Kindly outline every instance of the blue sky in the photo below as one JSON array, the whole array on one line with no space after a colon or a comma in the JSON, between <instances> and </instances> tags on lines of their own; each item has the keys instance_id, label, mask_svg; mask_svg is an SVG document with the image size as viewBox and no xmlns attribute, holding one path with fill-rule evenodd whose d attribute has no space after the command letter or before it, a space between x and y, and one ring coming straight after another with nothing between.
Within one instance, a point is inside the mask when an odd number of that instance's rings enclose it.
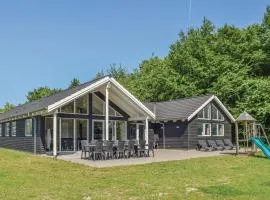
<instances>
[{"instance_id":1,"label":"blue sky","mask_svg":"<svg viewBox=\"0 0 270 200\"><path fill-rule=\"evenodd\" d=\"M204 15L217 26L221 26L225 23L233 24L237 26L244 27L250 24L261 21L267 4L270 5L270 1L262 0L258 1L250 0L192 0L191 19L188 14L189 0L167 1L155 0L138 0L134 1L124 0L105 1L83 0L76 1L72 0L27 0L23 1L7 0L0 0L0 72L1 76L0 83L0 107L7 101L16 104L25 102L25 96L27 92L40 86L47 86L55 88L66 88L74 76L84 82L94 77L96 73L114 63L121 64L131 70L139 65L142 60L149 58L152 54L163 57L168 51L170 46L177 38L180 30L186 30L188 26L199 26Z\"/></svg>"}]
</instances>

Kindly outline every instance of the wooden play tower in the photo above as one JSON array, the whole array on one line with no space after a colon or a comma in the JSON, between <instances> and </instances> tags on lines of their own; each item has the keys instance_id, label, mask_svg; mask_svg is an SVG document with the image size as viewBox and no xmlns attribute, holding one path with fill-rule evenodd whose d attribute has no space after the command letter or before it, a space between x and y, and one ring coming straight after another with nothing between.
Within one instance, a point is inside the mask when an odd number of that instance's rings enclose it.
<instances>
[{"instance_id":1,"label":"wooden play tower","mask_svg":"<svg viewBox=\"0 0 270 200\"><path fill-rule=\"evenodd\" d=\"M261 137L265 138L269 146L269 141L261 124L256 122L258 121L246 112L243 113L241 113L235 122L236 144L236 152L237 156L239 153L239 149L240 143L242 144L241 147L243 147L245 153L252 154L256 153L256 149L255 145L251 143L252 136L253 137ZM243 137L239 138L239 130L241 130L241 136Z\"/></svg>"}]
</instances>

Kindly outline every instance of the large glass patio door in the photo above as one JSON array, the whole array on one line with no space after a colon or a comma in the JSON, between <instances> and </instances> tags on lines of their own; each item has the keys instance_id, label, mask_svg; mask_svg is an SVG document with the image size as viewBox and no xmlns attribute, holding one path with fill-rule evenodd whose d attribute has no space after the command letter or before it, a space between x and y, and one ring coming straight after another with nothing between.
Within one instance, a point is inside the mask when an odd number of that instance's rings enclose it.
<instances>
[{"instance_id":1,"label":"large glass patio door","mask_svg":"<svg viewBox=\"0 0 270 200\"><path fill-rule=\"evenodd\" d=\"M76 136L74 130L74 119L67 119L61 118L61 124L60 122L61 132L60 130L61 136L60 135L61 142L60 140L61 147L61 151L74 151L74 138L76 138Z\"/></svg>"},{"instance_id":2,"label":"large glass patio door","mask_svg":"<svg viewBox=\"0 0 270 200\"><path fill-rule=\"evenodd\" d=\"M105 131L104 130L105 126L104 128L104 120L93 120L93 128L92 132L93 136L92 135L92 140L103 140Z\"/></svg>"},{"instance_id":3,"label":"large glass patio door","mask_svg":"<svg viewBox=\"0 0 270 200\"><path fill-rule=\"evenodd\" d=\"M77 150L80 150L81 148L81 141L83 140L87 140L87 130L88 120L82 119L77 119L76 122L76 131L77 139L76 137L77 143Z\"/></svg>"},{"instance_id":4,"label":"large glass patio door","mask_svg":"<svg viewBox=\"0 0 270 200\"><path fill-rule=\"evenodd\" d=\"M124 121L110 120L109 123L109 140L125 140L126 138L126 122ZM93 120L93 125L92 134L93 132L92 140L105 140L105 121L103 120Z\"/></svg>"}]
</instances>

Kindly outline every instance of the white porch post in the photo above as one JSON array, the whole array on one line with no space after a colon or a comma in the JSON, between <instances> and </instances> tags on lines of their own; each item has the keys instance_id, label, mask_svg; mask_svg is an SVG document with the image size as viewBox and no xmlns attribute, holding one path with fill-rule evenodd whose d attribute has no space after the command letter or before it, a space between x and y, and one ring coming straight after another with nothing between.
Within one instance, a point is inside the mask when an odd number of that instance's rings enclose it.
<instances>
[{"instance_id":1,"label":"white porch post","mask_svg":"<svg viewBox=\"0 0 270 200\"><path fill-rule=\"evenodd\" d=\"M136 123L136 139L139 143L139 125L140 124Z\"/></svg>"},{"instance_id":2,"label":"white porch post","mask_svg":"<svg viewBox=\"0 0 270 200\"><path fill-rule=\"evenodd\" d=\"M57 110L55 110L53 116L53 156L56 157L57 155Z\"/></svg>"},{"instance_id":3,"label":"white porch post","mask_svg":"<svg viewBox=\"0 0 270 200\"><path fill-rule=\"evenodd\" d=\"M105 118L105 128L106 140L109 140L109 93L110 83L108 83L106 87L106 97L105 102L106 106L105 104L106 109Z\"/></svg>"},{"instance_id":4,"label":"white porch post","mask_svg":"<svg viewBox=\"0 0 270 200\"><path fill-rule=\"evenodd\" d=\"M74 125L73 124L74 132L74 151L78 150L77 149L76 147L77 145L77 132L76 134L77 130L76 126L77 124L76 125L76 120L74 117L73 121Z\"/></svg>"},{"instance_id":5,"label":"white porch post","mask_svg":"<svg viewBox=\"0 0 270 200\"><path fill-rule=\"evenodd\" d=\"M61 126L62 122L61 118L59 118L59 150L61 153L62 149L61 143L62 131L62 124Z\"/></svg>"},{"instance_id":6,"label":"white porch post","mask_svg":"<svg viewBox=\"0 0 270 200\"><path fill-rule=\"evenodd\" d=\"M149 130L147 129L149 129L149 125L148 121L149 117L146 117L145 122L145 138L146 144L149 144L149 140L148 142L149 136L148 138L149 134Z\"/></svg>"},{"instance_id":7,"label":"white porch post","mask_svg":"<svg viewBox=\"0 0 270 200\"><path fill-rule=\"evenodd\" d=\"M76 149L77 143L76 145L77 141L77 135L76 131L77 133L76 122L76 118L74 118L73 121L73 130L74 128L73 132L74 136L73 141L74 139L73 143L74 141L73 150L76 151ZM76 100L74 100L73 104L74 102L74 109L73 113L76 113Z\"/></svg>"}]
</instances>

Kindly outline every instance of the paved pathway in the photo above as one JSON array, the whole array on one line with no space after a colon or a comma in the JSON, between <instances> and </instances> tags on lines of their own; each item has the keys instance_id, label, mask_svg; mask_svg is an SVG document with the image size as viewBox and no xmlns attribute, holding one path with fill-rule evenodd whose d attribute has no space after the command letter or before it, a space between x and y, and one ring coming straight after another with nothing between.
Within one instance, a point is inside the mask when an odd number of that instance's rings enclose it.
<instances>
[{"instance_id":1,"label":"paved pathway","mask_svg":"<svg viewBox=\"0 0 270 200\"><path fill-rule=\"evenodd\" d=\"M58 159L68 161L75 163L87 165L93 167L100 167L98 168L107 167L121 166L128 165L145 164L149 163L166 161L181 160L189 159L194 158L203 157L218 156L235 153L235 150L227 151L222 151L204 152L193 150L163 150L159 149L155 151L155 157L139 158L120 159L108 160L98 160L100 161L85 160L80 158L81 154L81 152L76 152L71 154L65 155L61 155L57 157Z\"/></svg>"}]
</instances>

